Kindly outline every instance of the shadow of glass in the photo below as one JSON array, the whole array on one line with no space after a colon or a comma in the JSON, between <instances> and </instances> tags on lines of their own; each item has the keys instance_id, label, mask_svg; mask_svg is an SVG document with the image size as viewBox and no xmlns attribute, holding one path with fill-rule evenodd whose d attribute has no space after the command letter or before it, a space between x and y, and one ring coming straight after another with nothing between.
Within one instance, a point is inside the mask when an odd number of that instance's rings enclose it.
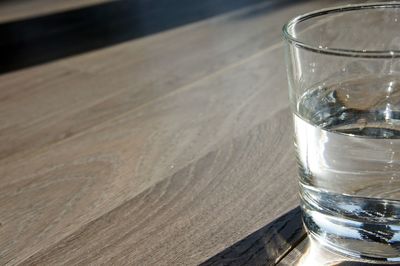
<instances>
[{"instance_id":1,"label":"shadow of glass","mask_svg":"<svg viewBox=\"0 0 400 266\"><path fill-rule=\"evenodd\" d=\"M217 265L221 266L228 265L285 265L312 266L316 265L321 266L329 265L348 266L375 265L382 265L381 263L369 261L361 261L339 254L324 247L316 241L307 236L302 221L301 208L297 207L239 241L202 263L199 265ZM391 265L400 265L400 264L388 264Z\"/></svg>"},{"instance_id":2,"label":"shadow of glass","mask_svg":"<svg viewBox=\"0 0 400 266\"><path fill-rule=\"evenodd\" d=\"M300 207L297 207L260 229L214 256L200 265L271 265L275 264L289 252L294 247L304 239L305 233L302 224Z\"/></svg>"}]
</instances>

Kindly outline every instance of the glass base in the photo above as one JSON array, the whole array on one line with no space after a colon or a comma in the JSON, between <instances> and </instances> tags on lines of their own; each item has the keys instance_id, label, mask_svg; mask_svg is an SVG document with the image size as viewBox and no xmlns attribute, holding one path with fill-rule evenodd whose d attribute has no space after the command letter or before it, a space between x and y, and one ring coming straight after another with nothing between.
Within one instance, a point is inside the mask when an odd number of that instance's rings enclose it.
<instances>
[{"instance_id":1,"label":"glass base","mask_svg":"<svg viewBox=\"0 0 400 266\"><path fill-rule=\"evenodd\" d=\"M359 259L373 263L388 264L394 264L398 265L400 261L400 242L391 242L378 241L378 238L373 238L374 234L379 235L390 234L397 235L400 228L398 225L385 225L374 224L372 225L363 223L360 227L360 221L355 222L351 220L336 216L332 216L315 211L307 209L303 207L303 221L309 236L325 247L329 250L342 254L347 257L354 259ZM364 235L371 235L371 238L365 238ZM395 231L392 226L397 227Z\"/></svg>"}]
</instances>

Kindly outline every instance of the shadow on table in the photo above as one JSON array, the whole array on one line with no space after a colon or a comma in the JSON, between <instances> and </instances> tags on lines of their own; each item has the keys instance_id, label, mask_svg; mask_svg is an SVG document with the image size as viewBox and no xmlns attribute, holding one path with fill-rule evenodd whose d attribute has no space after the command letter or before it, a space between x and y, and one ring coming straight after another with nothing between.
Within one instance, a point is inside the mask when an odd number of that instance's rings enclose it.
<instances>
[{"instance_id":1,"label":"shadow on table","mask_svg":"<svg viewBox=\"0 0 400 266\"><path fill-rule=\"evenodd\" d=\"M0 23L0 54L1 60L0 73L4 73L22 68L44 63L106 47L172 29L246 7L255 6L262 3L267 3L261 12L268 12L276 10L298 0L204 0L198 1L176 0L122 0L118 1L103 1L99 3L74 9L61 11L57 13L46 14L36 17L30 17L19 20ZM281 1L286 3L281 5Z\"/></svg>"},{"instance_id":2,"label":"shadow on table","mask_svg":"<svg viewBox=\"0 0 400 266\"><path fill-rule=\"evenodd\" d=\"M202 265L269 265L277 263L284 256L294 247L303 240L305 236L305 232L302 226L301 214L300 207L297 207L279 218L231 246L201 264Z\"/></svg>"},{"instance_id":3,"label":"shadow on table","mask_svg":"<svg viewBox=\"0 0 400 266\"><path fill-rule=\"evenodd\" d=\"M374 265L383 265L378 262L357 261L328 250L315 241L306 236L302 223L300 206L299 206L258 230L202 263L200 265L204 266L213 265L274 265L278 263L280 265L286 265L311 266L318 265L322 266L326 265L349 266ZM392 265L400 265L398 264L389 264Z\"/></svg>"}]
</instances>

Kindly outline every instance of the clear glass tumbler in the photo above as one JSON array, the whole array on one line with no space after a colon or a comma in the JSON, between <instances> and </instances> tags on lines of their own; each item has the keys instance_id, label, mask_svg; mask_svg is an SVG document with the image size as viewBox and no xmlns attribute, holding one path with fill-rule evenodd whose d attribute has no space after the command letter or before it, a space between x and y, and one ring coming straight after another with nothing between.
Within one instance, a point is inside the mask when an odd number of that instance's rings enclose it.
<instances>
[{"instance_id":1,"label":"clear glass tumbler","mask_svg":"<svg viewBox=\"0 0 400 266\"><path fill-rule=\"evenodd\" d=\"M304 223L310 235L325 246L348 255L382 261L393 262L400 261L400 3L374 3L376 4L351 5L321 10L296 17L284 26L283 33L285 40L290 99L294 120L296 148Z\"/></svg>"}]
</instances>

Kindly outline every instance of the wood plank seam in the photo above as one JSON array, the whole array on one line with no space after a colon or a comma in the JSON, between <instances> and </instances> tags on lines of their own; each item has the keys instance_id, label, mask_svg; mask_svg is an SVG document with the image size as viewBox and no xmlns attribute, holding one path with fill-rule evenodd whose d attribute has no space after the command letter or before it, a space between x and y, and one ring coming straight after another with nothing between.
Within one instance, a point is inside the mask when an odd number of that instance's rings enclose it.
<instances>
[{"instance_id":1,"label":"wood plank seam","mask_svg":"<svg viewBox=\"0 0 400 266\"><path fill-rule=\"evenodd\" d=\"M307 233L305 233L302 237L295 242L285 253L283 253L281 257L280 256L276 262L276 264L278 264L291 252L301 243L306 239L307 239Z\"/></svg>"},{"instance_id":2,"label":"wood plank seam","mask_svg":"<svg viewBox=\"0 0 400 266\"><path fill-rule=\"evenodd\" d=\"M211 94L213 90L201 90L201 89L205 89L205 85L209 84L212 87L216 85L217 85L217 87L219 82L213 82L211 78L210 80L206 80L205 84L201 83L200 82L201 86L196 86L196 90L195 88L191 88L187 90L189 92L185 92L185 89L179 92L175 92L171 91L171 92L173 96L169 98L168 97L158 101L153 99L153 103L155 103L156 104L151 104L150 108L146 108L144 111L140 111L140 113L150 111L150 115L153 107L161 103L166 104L169 106L168 102L172 102L171 107L174 108L178 107L178 106L184 102L180 101L180 100L175 102L174 98L180 99L184 99L185 96L189 96L191 95L197 97L201 94L199 93L194 93L196 92L200 91L211 92ZM238 119L238 122L243 122L242 120L243 117L252 119L249 115L250 112L256 110L263 110L266 108L251 108L246 107L246 104L241 102L242 101L240 101L236 100L231 102L236 104L234 106L233 114L229 113L227 113L227 117L223 119L218 119L222 125L220 124L221 127L227 126L228 128L236 130L240 123L235 122L235 123L232 122L237 121L233 119ZM57 225L54 225L55 230L52 230L56 233L57 233L68 231L68 234L77 230L82 226L87 223L93 220L114 208L116 208L122 204L127 200L136 196L138 192L140 193L150 186L147 186L149 185L152 186L156 183L150 182L151 183L142 187L139 184L140 190L133 187L134 191L133 193L128 193L127 197L126 198L125 196L123 201L117 201L117 204L112 204L112 208L106 208L103 213L103 211L99 213L97 211L95 215L91 215L88 220L85 218L83 223L81 222L77 222L77 226L73 227L73 230L67 230L67 226L65 230L62 229L63 228L58 228ZM253 84L257 84L257 87L251 86L247 89L247 84L242 83L244 82L239 82L240 86L244 89L242 90L234 90L238 93L240 93L232 98L237 98L241 96L241 92L246 90L252 92L256 91L256 93L250 93L246 92L247 93L243 94L245 97L243 101L248 102L248 106L252 106L253 102L251 99L255 98L255 99L259 98L253 103L257 106L261 103L260 102L261 97L266 97L266 90L260 90L261 86L263 86L261 82L256 82ZM32 161L35 162L37 157L38 158L44 158L51 161L42 168L52 167L52 164L58 164L57 159L55 159L53 163L50 156L46 156L50 154L56 155L57 152L61 153L66 152L65 159L66 158L68 157L70 158L66 160L72 159L73 162L74 160L74 155L65 151L67 150L64 148L68 145L64 145L61 147L65 147L63 148L58 149L50 149L46 151L53 151L45 154L45 155L32 158ZM176 160L179 162L183 162L181 163L176 164L175 161L173 162L174 164L180 166L176 168L179 169L183 169L181 168L187 166L187 164L196 161L204 155L205 153L215 149L215 147L219 147L219 145L221 141L217 142L211 144L213 145L207 145L206 144L207 148L202 150L200 154L194 158L190 160ZM49 246L52 244L57 243L67 235L64 235L63 233L62 237L58 237L54 238L54 236L52 241L45 243L45 245L40 245L41 249L37 248L31 251L32 252L18 253L19 246L13 248L15 248L15 252L9 253L12 254L12 253L19 254L25 254L21 256L24 256L20 259L22 260L26 258L32 254L38 252L42 249L44 250ZM277 56L272 56L270 59L270 55L261 58L257 60L259 62L254 64L251 62L250 64L246 64L246 67L240 67L238 70L242 71L246 70L248 65L249 66L251 68L247 70L253 71L257 71L257 67L251 67L252 66L262 66L270 64L270 61L265 61L267 62L260 65L261 60L262 61L271 59L272 60L280 60L280 49L279 52L279 57ZM100 129L103 128L107 129L106 132L108 132L108 129L112 128L113 125L116 125L118 131L118 127L128 120L136 121L136 114L131 113L130 116L123 116L124 119L117 123L113 123L113 120L111 123L107 123L108 127L101 126ZM136 165L137 171L134 171L134 173L130 172L130 175L134 174L135 176L137 172L137 176L140 180L140 175L139 171L141 171L140 163L142 159L143 160L145 161L149 159L149 158L143 157L139 157L134 159L137 161L129 160L129 164L132 166ZM96 132L94 129L93 131L89 130L90 134L86 134L84 138L80 138L74 141L63 143L65 144L80 145L78 144L82 141L88 140L91 136L96 137ZM169 171L165 171L165 169L162 171L158 171L161 173L157 173L158 176L155 181L158 182L163 179L167 178L171 175L170 174L176 171L176 169ZM277 90L272 88L279 87L280 87L280 83L276 81L279 80L275 77L272 81L270 86L266 86L266 88L274 89L272 90L277 93ZM224 138L220 140L228 139L231 140L232 136L228 134L226 134L226 130L223 130L223 132L219 132L219 130L216 131L219 133L224 133L222 134L218 134L220 137L224 136ZM279 101L279 102L286 103L285 98L284 100L282 96L286 95L284 93L278 93L279 97L275 98L280 100ZM190 79L189 82L182 83L178 84L181 86L175 86L171 89L182 88L185 83L190 84L191 84ZM222 90L222 91L229 94L231 93L230 86L222 86L227 88ZM244 78L244 80L248 80L253 77L253 75L247 75L249 74L239 76ZM223 83L229 80L234 80L239 81L239 79L223 78L221 80L222 84ZM249 124L252 126L250 127L245 127L245 129L252 128L253 128L256 123L250 123L244 122L244 126ZM166 120L171 122L174 117L179 119L179 115L178 117L176 117L177 113L175 112L170 113L175 116L171 118ZM197 110L197 109L201 111L204 109L202 108L191 108L189 104L188 106L184 105L186 107L190 109ZM160 151L154 151L151 158L150 159L154 158L158 158L156 154L156 153ZM24 216L17 212L15 216L15 218L20 217L20 218L24 218ZM55 177L57 176L55 175L64 175L60 172L56 172L51 174ZM86 156L91 156L92 154L87 153L81 149L81 152ZM62 226L67 225L71 222L70 221L66 222L62 222L61 224ZM124 147L121 145L117 145L118 149L124 150ZM42 221L48 222L52 223L52 220L49 221L47 217L46 219L42 219ZM38 182L39 186L43 180L35 180L32 182ZM274 103L269 100L266 104L269 105L273 105ZM21 190L25 188L23 183L20 185L15 185L21 187ZM234 202L231 202L230 205L227 205L228 209L232 204L234 205L238 203ZM282 74L282 69L279 65L279 75ZM264 112L261 113L261 118L265 120ZM24 171L20 171L24 176L22 177L25 177L25 173L30 170ZM232 74L231 72L227 73L228 74L222 73L227 77ZM255 79L259 79L261 75L254 75ZM261 220L266 218L264 217L258 217L258 221L263 221ZM246 59L248 56L252 56L252 53L246 53ZM241 115L239 115L239 111L245 113L245 116ZM210 119L209 116L213 119L214 119L212 115L208 115L206 119ZM102 151L93 149L95 150L92 150L97 152L95 153L101 153ZM113 153L113 152L110 148L108 151L104 150L104 152L109 152ZM151 140L154 138L152 137L147 138L150 140L149 144L151 144ZM200 75L196 75L196 79L192 78L191 80L196 80ZM259 92L263 91L262 95L258 94L257 94L257 90ZM270 107L265 109L268 110L266 113L269 114ZM196 133L197 129L192 130L194 131L188 133ZM105 134L104 131L102 135L102 131L99 131L101 136ZM94 172L93 171L93 175L99 175L100 177L100 173L98 174ZM219 71L223 68L213 68ZM233 105L229 103L228 107L233 107ZM259 123L261 119L256 119L257 123ZM49 216L50 219L55 216L51 213L49 214L53 215L53 216ZM124 138L118 138L122 140L119 142L123 142ZM129 109L129 111L132 111L132 105ZM132 123L130 123L130 126L136 126ZM96 145L94 141L89 143ZM280 161L275 158L274 162ZM195 114L195 112L188 112L191 114ZM189 117L185 117L185 119L190 119L190 115ZM191 127L195 125L189 124L190 128ZM164 142L167 141L167 138L164 138ZM130 119L132 115L135 119ZM120 128L124 133L124 128ZM147 167L145 162L143 167ZM17 179L20 178L13 174ZM246 200L251 201L250 197ZM123 115L122 112L119 112L120 115ZM251 222L257 221L257 219L255 219ZM7 228L13 228L7 225L9 224L5 225L9 227ZM32 231L35 233L38 231L34 230ZM181 96L180 92L184 92L182 95ZM276 110L276 106L272 109ZM128 109L124 108L124 112ZM163 115L161 115L160 119L162 119ZM49 225L53 228L53 224ZM7 243L3 246L7 247ZM13 247L11 244L10 248L12 249ZM260 79L264 82L265 82L264 79ZM185 124L181 123L180 124L184 126ZM261 136L260 136L261 139L265 137ZM246 162L245 161L243 166L245 166ZM41 170L37 167L36 166L37 170ZM13 172L9 171L10 175ZM164 202L159 202L160 205ZM178 108L178 110L183 110L180 108ZM156 132L154 132L155 136L156 138ZM80 155L76 153L77 157L78 156ZM239 47L235 47L236 50ZM252 52L254 52L254 49L252 49ZM251 85L254 82L250 82ZM119 88L123 88L121 85ZM257 95L261 96L257 98ZM154 120L156 121L156 122L161 120ZM241 133L244 130L240 130ZM207 132L205 135L209 135ZM131 137L135 137L132 134ZM167 163L170 160L166 160ZM66 171L70 171L67 168ZM122 191L126 193L128 191ZM131 237L131 241L134 240ZM129 141L128 137L126 140ZM91 150L89 146L88 148L90 150ZM52 237L51 233L49 235ZM30 239L35 239L34 237ZM223 97L223 94L220 95ZM173 143L170 144L173 146ZM269 71L267 72L271 74ZM230 82L227 84L231 84ZM200 146L200 150L202 149ZM126 180L124 181L128 181L130 180ZM248 189L252 189L251 187ZM110 119L106 120L109 121ZM131 148L135 148L135 145L134 147ZM68 215L67 217L64 218L68 218ZM281 80L281 78L278 79ZM203 98L206 99L206 97ZM199 133L201 133L200 130ZM187 139L190 140L190 138ZM192 156L189 157L192 158ZM136 176L133 177L136 178ZM10 181L12 181L11 178ZM104 185L103 188L105 188ZM29 194L26 195L29 196ZM15 239L18 240L18 238ZM243 58L245 57L240 57ZM231 71L234 72L236 71ZM211 81L209 82L206 81ZM117 109L120 110L122 109ZM144 109L139 109L142 110ZM239 109L244 109L242 110ZM169 117L164 117L167 118ZM151 126L150 129L152 128ZM214 131L216 130L211 130ZM80 131L75 131L78 132ZM120 144L122 143L117 143ZM183 147L186 148L188 147ZM165 156L167 155L162 155ZM14 168L9 168L12 169ZM233 199L235 198L234 196ZM71 214L74 215L76 214Z\"/></svg>"},{"instance_id":3,"label":"wood plank seam","mask_svg":"<svg viewBox=\"0 0 400 266\"><path fill-rule=\"evenodd\" d=\"M198 84L213 78L217 77L230 70L254 59L264 54L282 46L283 44L282 42L278 42L250 56L245 58L238 62L229 65L213 73L214 74L207 75L188 84L184 86L178 88L160 97L156 98L137 107L128 111L119 114L114 117L110 118L88 128L78 133L74 134L55 142L50 143L41 149L37 149L26 155L33 156L43 153L52 148L56 147L61 144L68 141L78 138L83 135L87 134L92 131L100 129L111 120L117 120L127 116L132 113L136 112L141 109L147 106L158 102L166 98L172 97L172 96L183 91L190 90L194 86ZM0 162L15 161L15 158L19 153L14 154L9 157L0 158ZM117 95L124 93L120 91L109 97ZM25 155L21 158L18 158L17 161L24 160ZM108 97L104 97L103 101L108 99Z\"/></svg>"}]
</instances>

